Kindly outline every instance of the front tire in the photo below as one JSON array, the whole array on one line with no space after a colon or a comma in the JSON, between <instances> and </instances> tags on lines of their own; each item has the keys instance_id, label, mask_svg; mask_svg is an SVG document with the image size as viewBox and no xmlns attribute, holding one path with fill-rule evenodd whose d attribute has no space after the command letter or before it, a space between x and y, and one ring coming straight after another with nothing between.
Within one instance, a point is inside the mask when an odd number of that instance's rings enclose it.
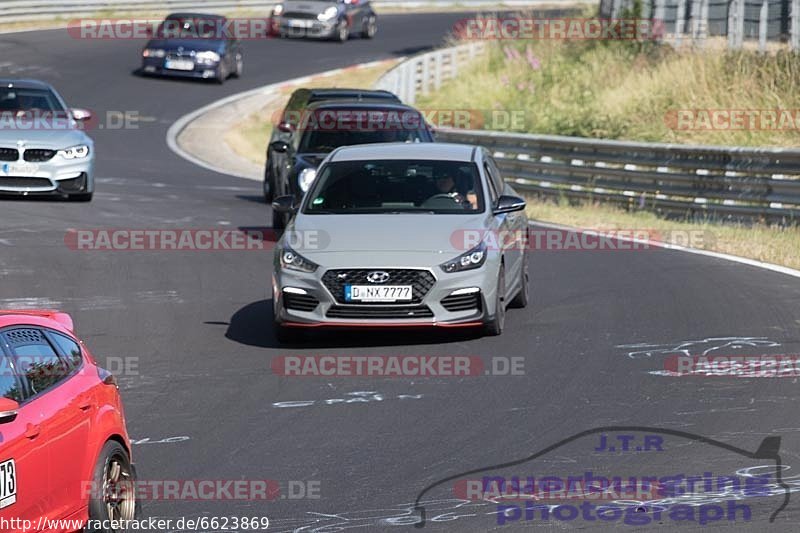
<instances>
[{"instance_id":1,"label":"front tire","mask_svg":"<svg viewBox=\"0 0 800 533\"><path fill-rule=\"evenodd\" d=\"M530 284L529 280L527 256L523 253L523 257L520 278L520 290L510 303L509 306L513 308L526 308L529 302L529 296Z\"/></svg>"},{"instance_id":2,"label":"front tire","mask_svg":"<svg viewBox=\"0 0 800 533\"><path fill-rule=\"evenodd\" d=\"M243 71L243 59L241 54L237 54L235 58L235 69L231 76L235 78L241 78Z\"/></svg>"},{"instance_id":3,"label":"front tire","mask_svg":"<svg viewBox=\"0 0 800 533\"><path fill-rule=\"evenodd\" d=\"M349 39L349 35L350 31L346 21L342 20L339 24L336 32L334 37L336 41L341 43L345 42Z\"/></svg>"},{"instance_id":4,"label":"front tire","mask_svg":"<svg viewBox=\"0 0 800 533\"><path fill-rule=\"evenodd\" d=\"M484 327L484 331L487 336L497 336L501 334L504 328L505 316L505 283L504 266L501 264L496 290L495 309L494 315L489 322L486 323Z\"/></svg>"},{"instance_id":5,"label":"front tire","mask_svg":"<svg viewBox=\"0 0 800 533\"><path fill-rule=\"evenodd\" d=\"M279 213L273 209L272 214L272 226L273 230L278 231L285 229L286 223L283 214Z\"/></svg>"},{"instance_id":6,"label":"front tire","mask_svg":"<svg viewBox=\"0 0 800 533\"><path fill-rule=\"evenodd\" d=\"M112 521L120 522L124 520L130 521L137 517L137 510L135 476L127 450L118 441L108 441L102 448L93 473L92 495L88 506L90 524L108 524ZM85 533L118 533L122 530L86 528Z\"/></svg>"},{"instance_id":7,"label":"front tire","mask_svg":"<svg viewBox=\"0 0 800 533\"><path fill-rule=\"evenodd\" d=\"M377 32L377 21L375 15L370 15L363 24L363 28L361 33L361 37L365 39L372 39Z\"/></svg>"}]
</instances>

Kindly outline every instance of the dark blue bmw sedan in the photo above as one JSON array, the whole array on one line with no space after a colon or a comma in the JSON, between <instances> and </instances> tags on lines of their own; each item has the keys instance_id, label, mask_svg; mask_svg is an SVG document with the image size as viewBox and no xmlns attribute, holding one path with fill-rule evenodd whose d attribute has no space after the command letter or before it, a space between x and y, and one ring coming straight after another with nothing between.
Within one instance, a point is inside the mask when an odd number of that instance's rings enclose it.
<instances>
[{"instance_id":1,"label":"dark blue bmw sedan","mask_svg":"<svg viewBox=\"0 0 800 533\"><path fill-rule=\"evenodd\" d=\"M141 73L147 75L158 75L212 79L222 84L229 76L241 77L243 66L243 55L240 40L229 29L228 21L225 16L195 13L175 13L168 16L155 31L153 38L149 40L142 51L142 62Z\"/></svg>"}]
</instances>

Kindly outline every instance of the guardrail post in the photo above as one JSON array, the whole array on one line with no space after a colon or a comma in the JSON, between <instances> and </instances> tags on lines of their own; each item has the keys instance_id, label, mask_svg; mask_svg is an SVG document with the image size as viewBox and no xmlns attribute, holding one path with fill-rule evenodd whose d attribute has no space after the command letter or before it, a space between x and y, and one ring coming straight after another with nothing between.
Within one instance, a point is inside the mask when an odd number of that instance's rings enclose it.
<instances>
[{"instance_id":1,"label":"guardrail post","mask_svg":"<svg viewBox=\"0 0 800 533\"><path fill-rule=\"evenodd\" d=\"M442 83L443 55L442 51L436 51L435 54L434 80L434 86L436 90L440 90Z\"/></svg>"},{"instance_id":2,"label":"guardrail post","mask_svg":"<svg viewBox=\"0 0 800 533\"><path fill-rule=\"evenodd\" d=\"M451 74L450 78L453 79L457 77L458 71L458 56L457 51L454 47L451 51Z\"/></svg>"},{"instance_id":3,"label":"guardrail post","mask_svg":"<svg viewBox=\"0 0 800 533\"><path fill-rule=\"evenodd\" d=\"M728 25L728 46L732 49L740 49L743 43L744 25L744 9L745 7L744 0L732 0L729 8Z\"/></svg>"},{"instance_id":4,"label":"guardrail post","mask_svg":"<svg viewBox=\"0 0 800 533\"><path fill-rule=\"evenodd\" d=\"M686 0L679 0L677 7L675 27L675 45L678 46L681 44L683 35L685 31L685 25L686 21L685 17L686 7Z\"/></svg>"},{"instance_id":5,"label":"guardrail post","mask_svg":"<svg viewBox=\"0 0 800 533\"><path fill-rule=\"evenodd\" d=\"M760 10L759 19L759 52L766 52L767 44L768 22L768 13L769 5L767 0L763 0Z\"/></svg>"},{"instance_id":6,"label":"guardrail post","mask_svg":"<svg viewBox=\"0 0 800 533\"><path fill-rule=\"evenodd\" d=\"M795 51L800 50L800 0L792 0L791 7L791 37L790 41L791 49Z\"/></svg>"},{"instance_id":7,"label":"guardrail post","mask_svg":"<svg viewBox=\"0 0 800 533\"><path fill-rule=\"evenodd\" d=\"M422 66L421 93L427 96L429 93L430 69L430 58L426 55L422 57Z\"/></svg>"},{"instance_id":8,"label":"guardrail post","mask_svg":"<svg viewBox=\"0 0 800 533\"><path fill-rule=\"evenodd\" d=\"M654 12L652 18L655 23L663 24L665 17L665 0L655 0L655 5Z\"/></svg>"},{"instance_id":9,"label":"guardrail post","mask_svg":"<svg viewBox=\"0 0 800 533\"><path fill-rule=\"evenodd\" d=\"M416 77L417 61L410 61L406 69L405 94L403 101L409 104L414 104L416 99Z\"/></svg>"}]
</instances>

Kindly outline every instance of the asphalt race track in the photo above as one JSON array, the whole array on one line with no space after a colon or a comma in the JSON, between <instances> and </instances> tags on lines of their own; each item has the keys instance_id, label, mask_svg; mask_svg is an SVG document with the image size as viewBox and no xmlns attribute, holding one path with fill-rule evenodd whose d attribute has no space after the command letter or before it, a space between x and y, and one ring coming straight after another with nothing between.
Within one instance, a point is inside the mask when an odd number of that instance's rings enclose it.
<instances>
[{"instance_id":1,"label":"asphalt race track","mask_svg":"<svg viewBox=\"0 0 800 533\"><path fill-rule=\"evenodd\" d=\"M225 96L277 81L367 61L411 54L435 46L461 14L384 16L376 40L344 43L273 40L245 43L245 76L222 85L136 77L141 41L80 41L61 30L0 35L1 76L34 77L53 83L73 107L86 107L103 116L109 111L138 112L144 119L136 129L99 129L93 132L98 158L97 191L91 204L36 200L3 200L0 204L0 307L59 307L73 314L77 329L101 364L128 363L119 373L140 478L159 480L271 480L319 483L319 498L210 501L147 501L143 506L144 517L268 516L271 531L381 531L413 525L413 503L424 487L463 472L524 458L571 435L602 426L638 426L690 432L753 452L767 436L779 436L784 476L796 476L800 467L800 417L796 405L796 378L674 377L659 375L667 355L632 356L620 345L648 343L670 346L722 337L758 337L763 342L739 348L719 346L718 354L800 354L800 280L775 272L676 251L535 251L529 255L534 300L527 310L510 310L502 337L487 338L464 332L323 334L295 348L279 348L271 330L271 252L233 251L90 252L70 250L63 241L68 228L266 228L271 219L257 183L204 170L180 158L166 147L166 130L179 116ZM491 357L524 357L524 375L429 378L281 378L269 369L274 356L309 355L478 355L491 367ZM730 474L740 467L775 465L706 443L666 434L663 452L630 453L607 460L637 471ZM500 526L493 504L457 501L448 481L424 495L428 531L523 530L533 526L614 530L613 522L512 520ZM607 462L594 435L547 454L539 466L517 466L517 473L580 474ZM704 526L789 531L800 519L800 495L790 500L770 528L766 518L785 501L782 495L755 499L750 523L721 519ZM645 528L672 528L675 524L666 519ZM684 522L686 529L701 529L700 522ZM274 403L306 401L291 408ZM722 341L698 343L704 350Z\"/></svg>"}]
</instances>

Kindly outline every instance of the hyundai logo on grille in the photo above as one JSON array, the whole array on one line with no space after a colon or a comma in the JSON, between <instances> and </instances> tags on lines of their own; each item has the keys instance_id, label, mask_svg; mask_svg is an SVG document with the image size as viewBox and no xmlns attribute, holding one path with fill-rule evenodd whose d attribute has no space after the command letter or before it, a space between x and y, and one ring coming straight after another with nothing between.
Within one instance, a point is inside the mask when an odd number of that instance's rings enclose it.
<instances>
[{"instance_id":1,"label":"hyundai logo on grille","mask_svg":"<svg viewBox=\"0 0 800 533\"><path fill-rule=\"evenodd\" d=\"M367 281L371 283L379 284L384 283L388 281L390 277L389 273L384 271L374 271L368 273L366 277Z\"/></svg>"}]
</instances>

